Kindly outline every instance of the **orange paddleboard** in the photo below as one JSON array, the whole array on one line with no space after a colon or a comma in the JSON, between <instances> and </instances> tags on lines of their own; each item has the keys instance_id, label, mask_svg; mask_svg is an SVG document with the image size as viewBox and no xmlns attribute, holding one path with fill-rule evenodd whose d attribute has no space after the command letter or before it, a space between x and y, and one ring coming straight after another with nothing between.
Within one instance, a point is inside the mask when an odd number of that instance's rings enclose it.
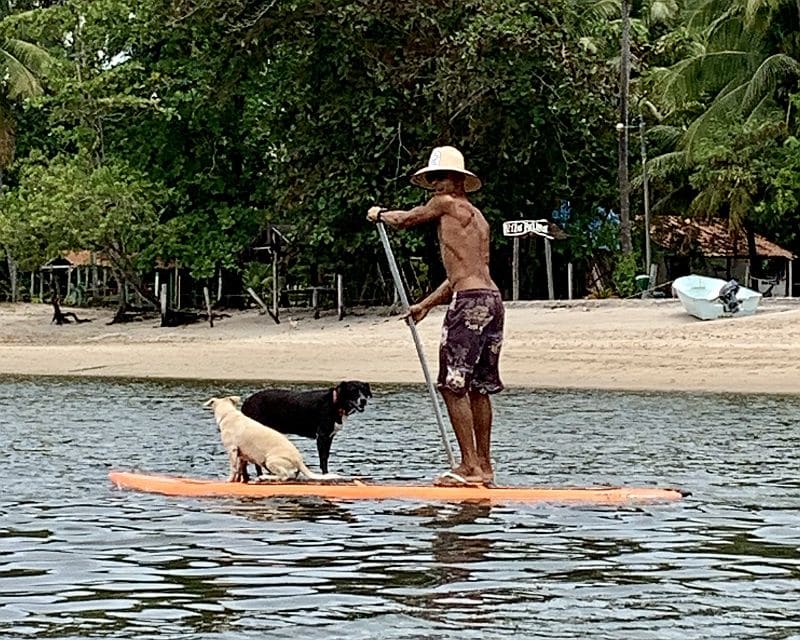
<instances>
[{"instance_id":1,"label":"orange paddleboard","mask_svg":"<svg viewBox=\"0 0 800 640\"><path fill-rule=\"evenodd\" d=\"M636 487L587 487L583 488L531 487L489 487L474 485L447 487L428 485L394 484L368 484L353 480L331 483L309 482L280 483L276 482L235 483L225 481L112 471L108 477L116 487L173 496L199 497L230 496L264 498L294 496L313 496L337 500L399 500L456 502L481 501L497 503L534 503L541 502L560 503L617 504L668 502L680 500L684 494L676 489Z\"/></svg>"}]
</instances>

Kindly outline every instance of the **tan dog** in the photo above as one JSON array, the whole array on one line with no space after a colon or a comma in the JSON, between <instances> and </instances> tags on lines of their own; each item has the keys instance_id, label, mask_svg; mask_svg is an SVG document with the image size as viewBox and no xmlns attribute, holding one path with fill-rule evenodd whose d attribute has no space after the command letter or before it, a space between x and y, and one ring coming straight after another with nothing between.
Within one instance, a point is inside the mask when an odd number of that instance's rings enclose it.
<instances>
[{"instance_id":1,"label":"tan dog","mask_svg":"<svg viewBox=\"0 0 800 640\"><path fill-rule=\"evenodd\" d=\"M230 467L230 482L247 482L247 464L251 463L267 469L278 481L297 477L298 473L311 480L324 480L340 477L335 474L318 474L310 470L306 465L299 450L290 442L286 436L244 415L237 407L240 400L239 395L220 398L212 397L203 406L212 408L218 425L223 445L228 452Z\"/></svg>"}]
</instances>

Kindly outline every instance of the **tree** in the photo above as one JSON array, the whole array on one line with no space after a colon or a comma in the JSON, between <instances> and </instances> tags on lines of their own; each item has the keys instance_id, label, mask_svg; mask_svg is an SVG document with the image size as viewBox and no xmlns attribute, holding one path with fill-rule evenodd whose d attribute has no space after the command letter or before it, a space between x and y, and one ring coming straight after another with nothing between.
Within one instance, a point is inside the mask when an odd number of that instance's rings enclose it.
<instances>
[{"instance_id":1,"label":"tree","mask_svg":"<svg viewBox=\"0 0 800 640\"><path fill-rule=\"evenodd\" d=\"M692 214L705 217L724 216L733 229L745 229L748 235L753 271L757 269L754 234L757 228L774 227L764 214L768 211L786 213L782 206L774 207L768 202L775 192L773 179L790 159L780 148L795 128L793 96L800 76L799 48L795 36L800 24L800 5L794 0L734 0L730 3L711 0L694 0L686 4L681 31L684 43L675 61L653 71L649 79L654 98L663 114L663 125L654 134L662 140L661 154L653 159L651 167L668 191L661 204L683 200Z\"/></svg>"},{"instance_id":2,"label":"tree","mask_svg":"<svg viewBox=\"0 0 800 640\"><path fill-rule=\"evenodd\" d=\"M575 210L589 211L615 197L614 132L615 73L577 38L585 22L572 3L469 0L462 3L391 3L384 0L350 0L332 4L309 0L278 4L254 0L197 0L191 3L77 0L38 11L28 26L37 41L55 51L67 70L49 95L27 112L26 151L39 151L47 157L82 154L99 170L107 164L126 167L169 190L170 198L158 212L164 231L154 238L151 251L166 260L176 260L202 278L222 267L238 268L244 251L268 222L286 223L294 229L297 268L311 274L323 266L362 278L381 257L373 229L363 222L364 207L376 201L399 206L415 204L424 195L407 185L407 177L438 143L451 142L463 148L472 167L487 177L479 201L493 225L513 216L545 216L567 198ZM439 264L431 234L407 234L399 241L398 256L421 255ZM497 233L492 261L502 266L511 252Z\"/></svg>"},{"instance_id":3,"label":"tree","mask_svg":"<svg viewBox=\"0 0 800 640\"><path fill-rule=\"evenodd\" d=\"M29 247L28 262L50 259L71 250L89 250L101 254L108 260L113 276L119 286L119 304L114 320L121 320L127 308L126 289L129 284L144 298L157 305L154 294L145 288L140 274L152 268L152 253L147 249L152 247L158 234L160 205L168 199L168 192L150 182L147 177L118 161L110 162L98 167L84 155L73 157L59 157L52 160L31 159L22 167L17 188L4 194L2 200L3 209L15 219L25 221L32 237L38 239L35 247Z\"/></svg>"},{"instance_id":4,"label":"tree","mask_svg":"<svg viewBox=\"0 0 800 640\"><path fill-rule=\"evenodd\" d=\"M0 39L0 74L3 78L0 88L0 191L3 187L4 175L14 158L16 130L16 120L13 107L19 102L42 94L41 79L45 76L53 61L47 52L33 44L17 38ZM17 301L17 265L9 246L3 242L0 234L0 244L3 244L8 266L11 288L11 302Z\"/></svg>"}]
</instances>

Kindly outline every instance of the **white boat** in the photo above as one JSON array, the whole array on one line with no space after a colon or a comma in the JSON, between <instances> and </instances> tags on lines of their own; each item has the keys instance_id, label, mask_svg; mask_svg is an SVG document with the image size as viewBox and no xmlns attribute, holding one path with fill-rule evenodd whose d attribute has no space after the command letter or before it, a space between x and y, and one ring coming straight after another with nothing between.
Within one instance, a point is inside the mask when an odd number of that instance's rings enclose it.
<instances>
[{"instance_id":1,"label":"white boat","mask_svg":"<svg viewBox=\"0 0 800 640\"><path fill-rule=\"evenodd\" d=\"M672 285L673 292L677 295L688 313L702 320L711 320L723 317L745 316L754 314L762 297L761 293L741 286L734 280L728 281L721 279L693 274L676 279Z\"/></svg>"}]
</instances>

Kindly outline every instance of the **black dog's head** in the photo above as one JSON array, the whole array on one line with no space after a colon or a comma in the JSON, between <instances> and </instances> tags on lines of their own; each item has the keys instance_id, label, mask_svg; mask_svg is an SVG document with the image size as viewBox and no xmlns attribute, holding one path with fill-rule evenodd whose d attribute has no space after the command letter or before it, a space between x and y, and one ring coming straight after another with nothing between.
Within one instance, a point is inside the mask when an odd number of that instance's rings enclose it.
<instances>
[{"instance_id":1,"label":"black dog's head","mask_svg":"<svg viewBox=\"0 0 800 640\"><path fill-rule=\"evenodd\" d=\"M339 411L340 416L348 416L356 412L363 412L366 406L368 399L372 397L370 386L368 383L359 381L343 381L336 386L336 405Z\"/></svg>"}]
</instances>

